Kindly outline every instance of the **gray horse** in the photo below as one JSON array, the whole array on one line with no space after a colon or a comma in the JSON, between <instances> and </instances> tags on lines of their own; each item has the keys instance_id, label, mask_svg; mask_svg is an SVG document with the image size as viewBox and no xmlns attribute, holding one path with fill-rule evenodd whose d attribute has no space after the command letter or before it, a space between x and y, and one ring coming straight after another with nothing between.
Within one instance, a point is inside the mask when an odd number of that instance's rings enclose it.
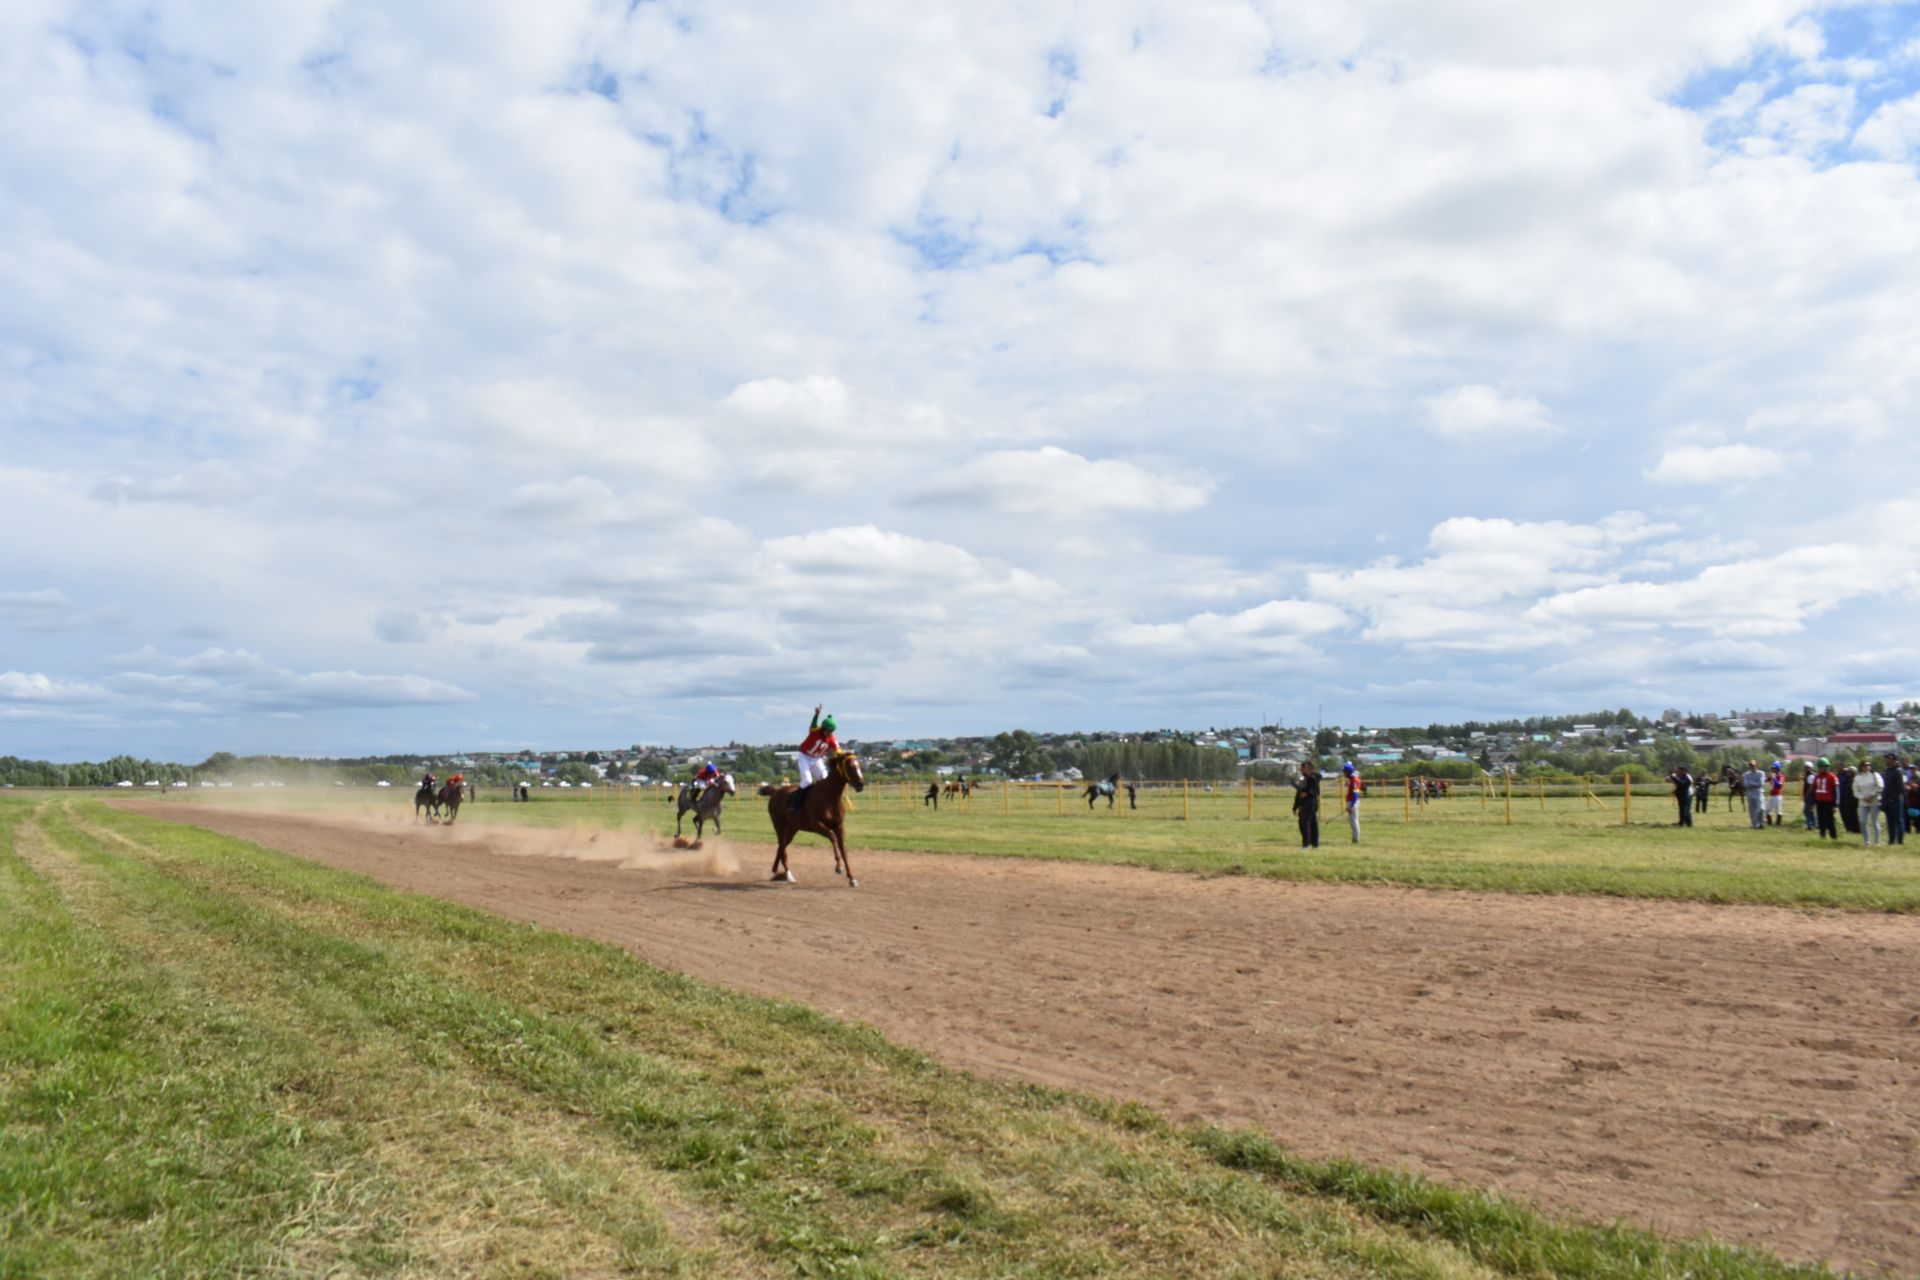
<instances>
[{"instance_id":1,"label":"gray horse","mask_svg":"<svg viewBox=\"0 0 1920 1280\"><path fill-rule=\"evenodd\" d=\"M731 774L723 774L716 782L704 788L696 788L690 783L682 784L677 795L676 838L681 835L681 825L687 812L693 812L696 824L696 841L702 839L704 824L709 821L713 823L717 835L721 833L721 813L725 798L735 793L735 784Z\"/></svg>"}]
</instances>

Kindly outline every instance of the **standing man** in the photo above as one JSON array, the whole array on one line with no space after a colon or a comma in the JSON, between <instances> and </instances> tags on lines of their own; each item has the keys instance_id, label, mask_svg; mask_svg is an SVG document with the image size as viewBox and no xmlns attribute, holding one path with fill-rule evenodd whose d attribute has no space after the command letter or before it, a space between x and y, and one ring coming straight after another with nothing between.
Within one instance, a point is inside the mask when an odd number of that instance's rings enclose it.
<instances>
[{"instance_id":1,"label":"standing man","mask_svg":"<svg viewBox=\"0 0 1920 1280\"><path fill-rule=\"evenodd\" d=\"M1672 785L1678 808L1678 825L1689 827L1693 825L1692 821L1694 801L1692 776L1685 765L1681 764L1667 776Z\"/></svg>"},{"instance_id":2,"label":"standing man","mask_svg":"<svg viewBox=\"0 0 1920 1280\"><path fill-rule=\"evenodd\" d=\"M1843 828L1850 834L1860 834L1861 830L1857 797L1854 790L1857 772L1853 764L1846 764L1839 770L1840 796L1838 813Z\"/></svg>"},{"instance_id":3,"label":"standing man","mask_svg":"<svg viewBox=\"0 0 1920 1280\"><path fill-rule=\"evenodd\" d=\"M1359 799L1364 790L1364 784L1361 776L1353 763L1349 761L1343 764L1343 794L1344 806L1349 823L1352 843L1360 843L1360 820L1358 810Z\"/></svg>"},{"instance_id":4,"label":"standing man","mask_svg":"<svg viewBox=\"0 0 1920 1280\"><path fill-rule=\"evenodd\" d=\"M1863 846L1879 845L1882 787L1880 775L1874 770L1870 756L1862 762L1854 777L1854 793L1858 807L1858 814Z\"/></svg>"},{"instance_id":5,"label":"standing man","mask_svg":"<svg viewBox=\"0 0 1920 1280\"><path fill-rule=\"evenodd\" d=\"M1812 792L1812 784L1816 771L1814 764L1806 762L1803 766L1801 783L1802 815L1805 828L1810 832L1816 829L1815 801Z\"/></svg>"},{"instance_id":6,"label":"standing man","mask_svg":"<svg viewBox=\"0 0 1920 1280\"><path fill-rule=\"evenodd\" d=\"M1774 826L1783 826L1785 775L1783 763L1777 760L1772 763L1767 782L1766 795L1766 811L1768 824Z\"/></svg>"},{"instance_id":7,"label":"standing man","mask_svg":"<svg viewBox=\"0 0 1920 1280\"><path fill-rule=\"evenodd\" d=\"M1817 829L1820 837L1837 840L1838 835L1835 822L1835 816L1840 786L1839 776L1831 769L1829 758L1821 757L1818 762L1818 770L1811 776L1809 789L1812 807L1816 818Z\"/></svg>"},{"instance_id":8,"label":"standing man","mask_svg":"<svg viewBox=\"0 0 1920 1280\"><path fill-rule=\"evenodd\" d=\"M1760 770L1756 761L1750 760L1742 777L1743 786L1752 828L1759 829L1765 825L1764 808L1764 797L1767 779Z\"/></svg>"},{"instance_id":9,"label":"standing man","mask_svg":"<svg viewBox=\"0 0 1920 1280\"><path fill-rule=\"evenodd\" d=\"M1321 779L1316 764L1309 759L1301 766L1301 774L1295 785L1294 809L1297 814L1303 849L1318 848L1319 842L1318 813L1321 789Z\"/></svg>"},{"instance_id":10,"label":"standing man","mask_svg":"<svg viewBox=\"0 0 1920 1280\"><path fill-rule=\"evenodd\" d=\"M1885 768L1882 772L1882 806L1887 828L1887 845L1903 844L1906 830L1906 773L1897 754L1888 751L1885 755Z\"/></svg>"}]
</instances>

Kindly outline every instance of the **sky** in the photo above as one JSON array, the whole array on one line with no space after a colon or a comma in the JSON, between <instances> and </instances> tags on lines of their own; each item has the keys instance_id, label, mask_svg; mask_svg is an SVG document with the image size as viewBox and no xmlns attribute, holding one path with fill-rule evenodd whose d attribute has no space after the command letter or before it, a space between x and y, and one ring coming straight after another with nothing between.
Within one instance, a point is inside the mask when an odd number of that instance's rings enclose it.
<instances>
[{"instance_id":1,"label":"sky","mask_svg":"<svg viewBox=\"0 0 1920 1280\"><path fill-rule=\"evenodd\" d=\"M0 26L0 754L71 761L123 752L191 762L218 750L315 755L797 740L819 702L854 739L1307 722L1390 725L1627 707L1646 713L1920 698L1920 5L1721 0L1514 4L1453 0L914 5L455 0L7 2Z\"/></svg>"}]
</instances>

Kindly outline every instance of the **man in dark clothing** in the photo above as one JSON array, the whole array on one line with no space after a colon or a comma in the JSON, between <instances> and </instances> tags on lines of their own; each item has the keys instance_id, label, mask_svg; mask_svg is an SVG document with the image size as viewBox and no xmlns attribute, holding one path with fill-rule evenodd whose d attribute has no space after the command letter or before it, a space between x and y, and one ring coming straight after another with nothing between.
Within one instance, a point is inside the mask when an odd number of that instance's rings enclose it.
<instances>
[{"instance_id":1,"label":"man in dark clothing","mask_svg":"<svg viewBox=\"0 0 1920 1280\"><path fill-rule=\"evenodd\" d=\"M1852 834L1861 834L1861 829L1858 808L1858 801L1854 791L1854 782L1857 775L1856 767L1848 763L1839 771L1840 795L1838 812L1842 825L1846 831Z\"/></svg>"},{"instance_id":2,"label":"man in dark clothing","mask_svg":"<svg viewBox=\"0 0 1920 1280\"><path fill-rule=\"evenodd\" d=\"M1297 816L1302 840L1302 849L1317 848L1319 844L1318 814L1320 801L1321 779L1315 763L1310 760L1302 765L1301 774L1295 783L1294 810Z\"/></svg>"},{"instance_id":3,"label":"man in dark clothing","mask_svg":"<svg viewBox=\"0 0 1920 1280\"><path fill-rule=\"evenodd\" d=\"M1693 825L1692 819L1694 810L1693 779L1686 766L1682 764L1667 776L1674 789L1674 795L1677 803L1679 825L1689 827Z\"/></svg>"},{"instance_id":4,"label":"man in dark clothing","mask_svg":"<svg viewBox=\"0 0 1920 1280\"><path fill-rule=\"evenodd\" d=\"M1885 767L1883 771L1882 807L1887 827L1887 844L1903 844L1906 827L1906 772L1895 752L1885 754Z\"/></svg>"}]
</instances>

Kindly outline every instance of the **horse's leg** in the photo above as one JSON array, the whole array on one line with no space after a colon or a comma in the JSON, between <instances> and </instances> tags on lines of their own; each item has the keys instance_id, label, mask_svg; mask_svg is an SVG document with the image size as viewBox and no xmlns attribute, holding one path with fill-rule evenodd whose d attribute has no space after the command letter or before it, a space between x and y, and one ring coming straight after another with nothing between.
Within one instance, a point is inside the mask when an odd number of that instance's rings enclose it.
<instances>
[{"instance_id":1,"label":"horse's leg","mask_svg":"<svg viewBox=\"0 0 1920 1280\"><path fill-rule=\"evenodd\" d=\"M857 881L852 872L846 849L843 824L834 828L832 835L835 851L837 870L843 870L849 888L857 888Z\"/></svg>"}]
</instances>

